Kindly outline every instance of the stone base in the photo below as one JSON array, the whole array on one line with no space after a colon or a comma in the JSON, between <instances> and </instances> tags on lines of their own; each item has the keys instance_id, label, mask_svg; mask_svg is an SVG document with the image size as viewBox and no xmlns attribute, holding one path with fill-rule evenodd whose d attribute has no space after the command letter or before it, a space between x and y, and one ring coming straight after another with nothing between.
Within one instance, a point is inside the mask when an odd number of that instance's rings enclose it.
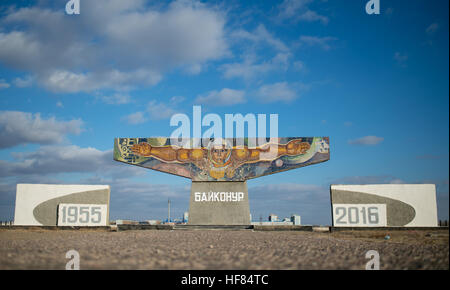
<instances>
[{"instance_id":1,"label":"stone base","mask_svg":"<svg viewBox=\"0 0 450 290\"><path fill-rule=\"evenodd\" d=\"M245 182L192 182L189 213L188 224L191 225L251 225L248 195L247 183Z\"/></svg>"}]
</instances>

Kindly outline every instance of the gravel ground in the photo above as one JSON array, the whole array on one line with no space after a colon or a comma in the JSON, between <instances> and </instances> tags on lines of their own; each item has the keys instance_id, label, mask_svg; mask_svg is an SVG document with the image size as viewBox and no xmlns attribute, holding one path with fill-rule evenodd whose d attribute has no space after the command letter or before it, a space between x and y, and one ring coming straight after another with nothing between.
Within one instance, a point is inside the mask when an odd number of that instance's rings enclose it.
<instances>
[{"instance_id":1,"label":"gravel ground","mask_svg":"<svg viewBox=\"0 0 450 290\"><path fill-rule=\"evenodd\" d=\"M308 232L271 231L179 230L172 231L158 230L114 232L73 230L8 230L0 229L0 269L64 269L68 259L64 256L68 250L75 249L80 253L80 269L185 269L236 270L240 269L259 270L292 269L365 269L366 262L365 253L371 249L380 252L380 269L449 269L449 256L448 231L437 231L433 232L413 231L382 232L364 231L324 233ZM389 240L384 239L387 233L391 236Z\"/></svg>"}]
</instances>

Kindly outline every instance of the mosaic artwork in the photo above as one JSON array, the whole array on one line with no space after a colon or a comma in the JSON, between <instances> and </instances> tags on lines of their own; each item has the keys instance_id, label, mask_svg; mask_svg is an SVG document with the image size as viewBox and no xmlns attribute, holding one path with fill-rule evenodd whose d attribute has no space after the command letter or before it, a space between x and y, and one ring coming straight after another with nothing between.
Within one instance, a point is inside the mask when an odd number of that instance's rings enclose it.
<instances>
[{"instance_id":1,"label":"mosaic artwork","mask_svg":"<svg viewBox=\"0 0 450 290\"><path fill-rule=\"evenodd\" d=\"M275 138L276 142L272 141L256 146L249 146L249 139L224 139L219 141L211 139L202 139L199 148L185 148L171 144L170 138L158 137L154 138L115 138L114 160L192 179L194 181L243 181L254 178L301 167L322 162L329 160L329 137L291 137Z\"/></svg>"}]
</instances>

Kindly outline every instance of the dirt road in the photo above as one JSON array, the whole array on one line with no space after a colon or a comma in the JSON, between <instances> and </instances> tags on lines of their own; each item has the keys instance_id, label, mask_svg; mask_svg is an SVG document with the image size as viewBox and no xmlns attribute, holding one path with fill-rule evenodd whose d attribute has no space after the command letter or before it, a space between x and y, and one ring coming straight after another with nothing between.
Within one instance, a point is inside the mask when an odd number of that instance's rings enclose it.
<instances>
[{"instance_id":1,"label":"dirt road","mask_svg":"<svg viewBox=\"0 0 450 290\"><path fill-rule=\"evenodd\" d=\"M368 259L364 256L368 250L375 250L380 253L380 269L449 269L449 256L448 231L425 232L421 231L374 232L368 231L323 233L286 231L268 232L247 230L237 231L213 230L157 230L116 232L71 230L8 230L0 229L0 269L64 269L67 262L66 252L73 249L80 253L80 269L226 269L230 270L245 269L364 269ZM386 234L390 234L390 239L385 240Z\"/></svg>"}]
</instances>

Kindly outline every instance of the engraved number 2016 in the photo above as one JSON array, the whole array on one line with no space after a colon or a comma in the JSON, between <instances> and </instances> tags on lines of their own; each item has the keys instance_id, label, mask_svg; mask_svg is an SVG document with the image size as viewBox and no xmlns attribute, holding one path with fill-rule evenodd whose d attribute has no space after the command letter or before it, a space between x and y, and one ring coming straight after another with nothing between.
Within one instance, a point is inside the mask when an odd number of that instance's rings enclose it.
<instances>
[{"instance_id":1,"label":"engraved number 2016","mask_svg":"<svg viewBox=\"0 0 450 290\"><path fill-rule=\"evenodd\" d=\"M335 213L337 217L336 224L359 224L361 219L362 224L379 224L379 215L377 207L363 207L360 209L357 207L335 207Z\"/></svg>"}]
</instances>

